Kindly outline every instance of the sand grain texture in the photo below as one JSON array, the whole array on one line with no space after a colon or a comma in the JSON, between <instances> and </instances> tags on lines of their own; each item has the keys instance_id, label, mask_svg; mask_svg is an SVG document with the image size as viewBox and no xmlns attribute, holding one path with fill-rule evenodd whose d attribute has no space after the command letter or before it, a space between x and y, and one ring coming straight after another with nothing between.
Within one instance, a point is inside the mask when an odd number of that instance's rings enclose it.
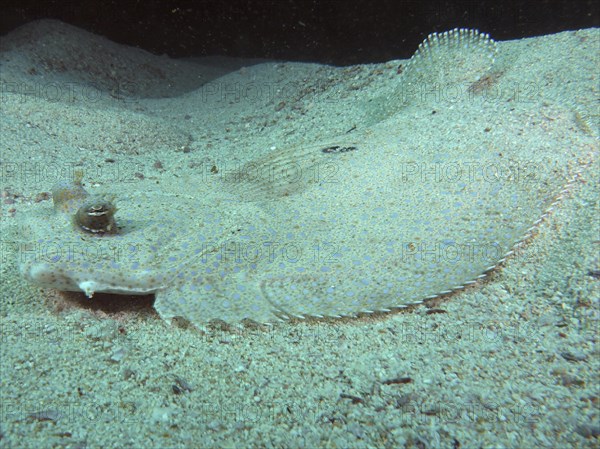
<instances>
[{"instance_id":1,"label":"sand grain texture","mask_svg":"<svg viewBox=\"0 0 600 449\"><path fill-rule=\"evenodd\" d=\"M228 447L250 440L257 447L399 447L420 444L438 448L456 441L510 447L594 446L597 357L598 279L589 273L598 270L597 178L597 62L598 30L586 30L498 44L497 59L487 78L458 98L445 91L392 107L386 100L398 87L397 62L347 68L291 63L260 63L229 72L188 62L183 65L116 45L54 21L41 21L2 39L2 160L5 203L2 207L2 444L8 447L82 446ZM486 282L435 305L446 313L429 313L432 307L370 320L279 323L267 329L169 326L147 309L117 305L118 313L102 307L101 302L144 302L143 297L86 297L33 288L18 273L19 258L32 256L19 243L52 225L61 233L60 217L53 222L51 201L34 199L77 169L85 171L84 186L93 194L115 193L124 230L152 229L148 222L161 218L179 238L165 244L177 258L204 233L205 239L227 244L231 232L262 242L291 242L308 250L335 241L334 261L304 260L275 264L213 265L215 272L199 278L197 265L186 263L172 275L185 277L175 288L186 299L213 275L217 292L234 298L240 286L257 290L261 318L275 309L275 316L346 315L404 305L473 280L511 248L569 186L552 215L535 229L537 235ZM109 88L103 71L80 70L57 48L69 41L84 52L102 46L118 61L176 68L168 90L155 70L113 73L144 88L124 94ZM325 160L339 182L311 178L290 184L228 178L223 174L256 160L278 168L299 161L309 167ZM406 272L395 266L392 285L385 284L399 252L471 243L498 243L497 251L457 264L450 256L412 262ZM245 316L204 291L204 314L183 310L194 325L213 317L231 322ZM505 167L506 171L457 181L455 167ZM102 78L93 105L89 100L90 73ZM146 252L144 256L169 270L180 265ZM171 304L161 310L159 291L155 306L166 319L178 314ZM42 47L36 43L51 30L63 37ZM64 86L76 83L79 95L65 97ZM230 282L218 281L223 266L231 268ZM49 83L57 84L61 96L49 98ZM322 152L334 146L356 150ZM71 229L72 245L82 245ZM424 176L412 169L426 166Z\"/></svg>"}]
</instances>

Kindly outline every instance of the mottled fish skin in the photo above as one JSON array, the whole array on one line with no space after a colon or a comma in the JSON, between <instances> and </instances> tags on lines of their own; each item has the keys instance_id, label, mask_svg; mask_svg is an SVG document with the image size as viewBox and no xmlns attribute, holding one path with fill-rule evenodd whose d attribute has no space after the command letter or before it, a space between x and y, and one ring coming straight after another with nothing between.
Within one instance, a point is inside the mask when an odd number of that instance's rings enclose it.
<instances>
[{"instance_id":1,"label":"mottled fish skin","mask_svg":"<svg viewBox=\"0 0 600 449\"><path fill-rule=\"evenodd\" d=\"M573 176L555 152L555 147L574 152L591 143L572 130L572 113L557 105L480 104L469 101L444 105L419 95L396 105L390 95L370 102L372 124L361 131L305 146L279 150L244 166L239 175L215 176L207 182L189 183L182 190L201 193L192 195L145 192L116 196L118 233L111 235L93 235L75 227L72 207L41 210L28 242L32 248L56 248L54 255L32 250L20 269L29 282L59 290L129 294L156 294L155 308L165 321L179 316L200 327L213 319L233 323L245 320L266 323L293 317L339 317L400 309L464 287L482 277L529 234L532 226L552 207L557 195ZM468 29L431 35L409 63L400 83L413 89L419 84L443 80L470 84L487 74L497 49L489 37ZM540 148L526 162L520 158L532 148ZM504 168L486 173L486 167ZM460 170L440 173L439 168ZM62 188L80 189L75 183ZM460 130L447 126L460 123ZM73 197L86 197L77 190ZM200 192L210 189L211 197Z\"/></svg>"}]
</instances>

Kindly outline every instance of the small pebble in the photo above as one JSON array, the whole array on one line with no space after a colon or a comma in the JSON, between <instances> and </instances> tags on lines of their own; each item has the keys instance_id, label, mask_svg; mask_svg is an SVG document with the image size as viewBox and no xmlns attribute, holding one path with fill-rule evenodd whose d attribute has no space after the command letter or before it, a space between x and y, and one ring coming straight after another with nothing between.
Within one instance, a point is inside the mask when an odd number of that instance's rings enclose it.
<instances>
[{"instance_id":1,"label":"small pebble","mask_svg":"<svg viewBox=\"0 0 600 449\"><path fill-rule=\"evenodd\" d=\"M223 426L221 422L217 420L212 420L214 421L209 422L207 426L210 430L215 431L216 431L220 430Z\"/></svg>"},{"instance_id":2,"label":"small pebble","mask_svg":"<svg viewBox=\"0 0 600 449\"><path fill-rule=\"evenodd\" d=\"M175 394L181 394L185 392L189 392L193 391L193 387L190 385L188 381L176 375L175 380L175 384L173 384L172 389Z\"/></svg>"},{"instance_id":3,"label":"small pebble","mask_svg":"<svg viewBox=\"0 0 600 449\"><path fill-rule=\"evenodd\" d=\"M34 200L37 203L50 199L50 193L48 192L41 192L37 194Z\"/></svg>"},{"instance_id":4,"label":"small pebble","mask_svg":"<svg viewBox=\"0 0 600 449\"><path fill-rule=\"evenodd\" d=\"M596 424L582 424L575 427L575 432L584 437L585 438L600 438L600 426Z\"/></svg>"},{"instance_id":5,"label":"small pebble","mask_svg":"<svg viewBox=\"0 0 600 449\"><path fill-rule=\"evenodd\" d=\"M112 354L110 358L110 360L117 363L121 361L125 356L127 352L124 348L117 348Z\"/></svg>"},{"instance_id":6,"label":"small pebble","mask_svg":"<svg viewBox=\"0 0 600 449\"><path fill-rule=\"evenodd\" d=\"M585 382L577 377L572 375L566 374L565 374L561 376L561 381L562 385L568 387L573 386L577 386L581 387L585 385Z\"/></svg>"},{"instance_id":7,"label":"small pebble","mask_svg":"<svg viewBox=\"0 0 600 449\"><path fill-rule=\"evenodd\" d=\"M561 355L565 360L573 362L579 362L587 360L587 355L580 351L575 350L573 351L565 351L561 353Z\"/></svg>"},{"instance_id":8,"label":"small pebble","mask_svg":"<svg viewBox=\"0 0 600 449\"><path fill-rule=\"evenodd\" d=\"M152 412L151 417L152 421L156 423L161 423L159 422L165 423L169 421L170 419L171 410L169 408L163 407L156 407Z\"/></svg>"},{"instance_id":9,"label":"small pebble","mask_svg":"<svg viewBox=\"0 0 600 449\"><path fill-rule=\"evenodd\" d=\"M28 417L39 421L51 421L56 422L61 417L62 413L58 410L50 409L32 413L29 414Z\"/></svg>"}]
</instances>

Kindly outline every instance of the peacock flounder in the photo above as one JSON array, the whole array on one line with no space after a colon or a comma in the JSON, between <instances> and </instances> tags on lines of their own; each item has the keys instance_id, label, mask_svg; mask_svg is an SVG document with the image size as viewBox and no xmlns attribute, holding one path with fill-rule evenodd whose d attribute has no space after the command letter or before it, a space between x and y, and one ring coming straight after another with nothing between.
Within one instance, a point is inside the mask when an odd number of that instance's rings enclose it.
<instances>
[{"instance_id":1,"label":"peacock flounder","mask_svg":"<svg viewBox=\"0 0 600 449\"><path fill-rule=\"evenodd\" d=\"M156 294L155 308L165 320L180 316L199 327L214 319L232 323L247 320L265 324L292 317L339 317L400 309L460 289L482 277L526 238L574 175L558 151L569 152L567 159L575 159L589 143L573 126L573 113L553 104L520 104L508 101L475 101L470 94L445 103L430 93L432 87L457 86L464 92L491 72L497 50L491 38L470 29L430 35L405 67L394 92L364 101L366 127L313 145L279 149L243 167L237 175L223 176L216 169L209 183L187 180L180 193L126 192L115 197L88 195L79 178L55 188L54 207L39 211L28 243L39 250L29 252L20 269L27 280L44 287L85 293Z\"/></svg>"}]
</instances>

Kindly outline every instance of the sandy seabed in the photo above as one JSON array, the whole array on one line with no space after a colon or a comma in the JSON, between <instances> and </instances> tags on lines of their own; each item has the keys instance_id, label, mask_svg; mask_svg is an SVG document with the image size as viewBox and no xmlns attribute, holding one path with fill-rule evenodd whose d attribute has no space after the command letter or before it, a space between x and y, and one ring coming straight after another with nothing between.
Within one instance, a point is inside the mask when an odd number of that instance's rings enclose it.
<instances>
[{"instance_id":1,"label":"sandy seabed","mask_svg":"<svg viewBox=\"0 0 600 449\"><path fill-rule=\"evenodd\" d=\"M98 295L92 301L77 293L61 293L29 286L17 271L15 245L3 239L0 292L0 448L187 448L191 447L324 448L516 448L597 447L599 431L598 332L600 288L597 147L579 177L527 246L481 283L436 304L389 316L340 321L279 323L268 329L211 327L203 332L185 325L166 325L152 309L152 297L120 298ZM281 99L272 92L270 112L255 114L249 91L215 92L216 87L249 79L263 87L282 80L292 86L308 79L321 88L334 80L377 89L392 81L399 61L359 68L339 68L308 64L212 58L178 61L124 47L59 22L43 21L30 24L4 37L0 48L2 95L2 233L27 219L27 212L46 204L55 171L74 166L99 169L94 181L106 185L125 178L146 187L159 180L165 185L204 159L197 142L207 154L218 150L222 159L237 160L247 134L267 148L272 140L283 140L307 115L323 113L318 102L303 101L292 88ZM539 74L540 92L576 107L586 132L598 133L598 28L499 43L500 50L524 75ZM85 107L85 94L76 90L87 83L98 85L96 108ZM126 101L126 93L113 89L115 78L129 80L140 100ZM212 110L210 118L192 113L189 97L206 99L198 110ZM351 111L335 125L341 133L353 117ZM254 131L278 121L287 123L263 134ZM146 69L127 72L133 61Z\"/></svg>"}]
</instances>

